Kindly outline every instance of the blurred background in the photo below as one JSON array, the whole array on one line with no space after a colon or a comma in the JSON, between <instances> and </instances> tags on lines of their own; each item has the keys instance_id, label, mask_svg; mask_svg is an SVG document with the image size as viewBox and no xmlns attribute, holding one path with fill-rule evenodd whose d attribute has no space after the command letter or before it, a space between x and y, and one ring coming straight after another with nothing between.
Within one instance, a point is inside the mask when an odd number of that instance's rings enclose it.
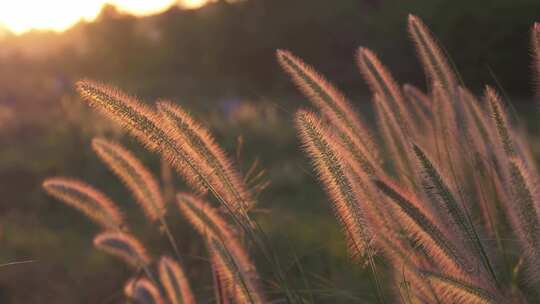
<instances>
[{"instance_id":1,"label":"blurred background","mask_svg":"<svg viewBox=\"0 0 540 304\"><path fill-rule=\"evenodd\" d=\"M355 66L354 55L357 47L366 46L374 50L392 71L399 82L413 84L425 89L425 80L406 30L407 13L414 13L423 19L446 48L466 85L479 94L486 83L499 88L536 142L538 130L534 110L529 44L530 26L540 19L540 2L536 0L452 0L249 0L119 1L103 5L100 1L24 1L5 0L0 4L0 87L0 265L0 303L123 303L123 284L133 273L119 261L93 249L91 240L98 229L79 213L45 195L41 189L41 182L46 176L65 175L83 179L108 194L125 210L132 225L154 254L169 250L158 229L145 221L129 193L92 152L89 141L96 135L118 140L134 151L159 177L162 173L159 157L146 152L115 125L92 111L74 92L73 83L80 78L90 78L117 86L151 104L158 98L166 98L182 104L214 131L217 138L245 174L253 164L265 172L262 182L271 182L260 194L256 217L268 234L294 287L317 303L373 302L373 293L366 275L359 265L351 265L345 250L346 246L330 206L299 147L291 121L295 109L310 106L275 62L275 49L289 49L314 66L346 93L360 113L372 123L369 92ZM212 302L212 284L204 249L198 236L172 207L169 215L173 230L186 261L189 276L201 303ZM271 268L261 261L259 269L272 286ZM181 180L174 180L177 190L186 190ZM32 261L26 264L3 265L19 261ZM269 289L271 299L280 297Z\"/></svg>"}]
</instances>

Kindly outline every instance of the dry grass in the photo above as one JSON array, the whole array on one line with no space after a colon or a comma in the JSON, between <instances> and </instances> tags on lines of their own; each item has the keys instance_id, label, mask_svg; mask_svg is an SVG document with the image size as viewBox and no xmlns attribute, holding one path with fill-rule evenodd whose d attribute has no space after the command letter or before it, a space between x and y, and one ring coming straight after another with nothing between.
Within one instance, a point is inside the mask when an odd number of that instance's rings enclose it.
<instances>
[{"instance_id":1,"label":"dry grass","mask_svg":"<svg viewBox=\"0 0 540 304\"><path fill-rule=\"evenodd\" d=\"M314 110L298 110L295 120L300 139L327 193L348 241L351 254L359 264L369 266L378 300L386 303L391 296L404 303L537 303L540 299L536 291L540 282L540 202L537 173L523 134L514 127L503 101L493 88L487 87L483 98L477 98L461 84L436 40L419 18L411 15L408 21L408 29L429 82L427 93L409 85L400 86L373 51L360 47L357 53L357 63L372 92L378 127L372 131L343 94L313 68L288 51L278 50L277 57L279 63L314 106ZM209 266L214 276L215 302L222 303L270 303L270 287L260 278L250 253L255 251L275 266L274 278L282 298L272 300L304 304L305 298L286 288L286 279L261 229L251 215L256 196L207 128L184 109L172 103L161 101L153 108L118 90L92 81L83 80L76 85L84 100L120 124L151 151L159 153L184 180L194 193L178 193L176 202L181 212L206 243L209 255ZM83 183L61 178L46 179L43 187L53 196L80 210L107 230L94 239L95 246L117 256L144 273L128 282L125 290L128 297L143 303L195 303L196 299L182 265L174 237L165 220L165 215L171 212L162 197L170 197L173 190L169 184L165 195L150 171L131 153L121 146L103 139L95 139L92 144L96 152L131 191L151 222L159 221L176 253L176 257L153 258L129 231L119 211L106 196ZM540 26L535 24L532 30L535 76L540 75ZM391 267L393 278L384 287L375 255L380 255ZM507 251L508 239L516 240L521 250ZM209 192L220 207L202 196ZM502 229L507 222L510 229Z\"/></svg>"},{"instance_id":2,"label":"dry grass","mask_svg":"<svg viewBox=\"0 0 540 304\"><path fill-rule=\"evenodd\" d=\"M360 48L357 54L358 67L372 91L379 132L363 130L363 134L380 134L380 146L372 144L356 147L358 151L387 151L383 163L372 163L373 168L366 172L378 190L364 184L365 178L346 185L357 210L357 231L368 231L376 250L389 259L395 272L395 290L402 302L419 303L535 303L538 295L530 290L538 287L540 221L537 172L523 134L513 126L503 102L494 89L487 87L481 102L461 84L436 40L418 17L410 15L408 29L429 82L427 94L409 85L400 87L372 50ZM296 123L307 153L314 162L321 181L332 201L336 202L336 186L329 187L329 170L345 169L342 175L358 174L356 167L365 167L361 158L354 159L345 147L350 146L351 139L342 137L339 133L355 134L354 127L362 124L362 118L356 114L343 96L311 67L287 51L278 51L278 61L326 119L315 124L317 133L313 132L311 143L306 144L306 125ZM538 61L540 50L538 46L539 25L532 28L535 75L539 74ZM519 255L504 249L512 244L507 239L516 240L520 245ZM336 155L313 150L316 141L328 151L335 151ZM297 114L297 120L304 121L307 113L301 109ZM330 169L320 170L323 163L331 163ZM510 223L511 231L503 230L503 223ZM345 121L359 122L352 126ZM333 112L327 105L335 104ZM378 196L373 191L381 192L384 197ZM516 273L508 273L507 269L514 269ZM343 215L338 212L341 223ZM409 278L404 277L404 268Z\"/></svg>"}]
</instances>

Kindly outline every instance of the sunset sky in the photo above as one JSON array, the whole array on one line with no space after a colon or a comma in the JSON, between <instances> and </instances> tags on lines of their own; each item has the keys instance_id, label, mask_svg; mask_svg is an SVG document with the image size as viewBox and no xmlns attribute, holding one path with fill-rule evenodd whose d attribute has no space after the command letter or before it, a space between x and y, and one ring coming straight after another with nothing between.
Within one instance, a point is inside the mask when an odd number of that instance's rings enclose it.
<instances>
[{"instance_id":1,"label":"sunset sky","mask_svg":"<svg viewBox=\"0 0 540 304\"><path fill-rule=\"evenodd\" d=\"M11 31L18 34L33 29L41 29L61 31L69 27L77 22L81 19L90 20L94 19L98 14L104 4L109 3L113 4L124 11L139 15L146 15L156 13L165 10L173 4L177 2L187 8L196 8L205 4L209 0L183 0L179 1L171 0L46 0L8 0L0 2L0 26L6 27Z\"/></svg>"}]
</instances>

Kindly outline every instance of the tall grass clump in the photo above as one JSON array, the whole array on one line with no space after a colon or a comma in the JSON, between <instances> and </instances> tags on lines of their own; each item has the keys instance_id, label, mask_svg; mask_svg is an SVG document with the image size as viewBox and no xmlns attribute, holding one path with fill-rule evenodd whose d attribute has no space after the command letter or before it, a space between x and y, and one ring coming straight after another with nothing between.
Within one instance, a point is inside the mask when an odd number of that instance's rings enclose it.
<instances>
[{"instance_id":1,"label":"tall grass clump","mask_svg":"<svg viewBox=\"0 0 540 304\"><path fill-rule=\"evenodd\" d=\"M320 180L334 206L338 187L346 187L348 195L362 199L353 206L361 210L348 217L346 223L356 223L358 231L369 231L369 246L390 262L396 299L405 303L538 303L539 269L540 198L538 194L538 174L524 135L515 125L504 102L493 88L487 87L483 97L477 98L462 84L440 45L420 18L410 15L408 19L408 31L428 80L426 93L408 84L400 86L374 52L364 47L359 48L356 57L359 68L373 94L373 105L378 123L376 131L362 128L362 133L355 132L356 126L367 125L340 92L310 66L288 51L277 51L278 62L315 106L315 112L299 110L296 117L299 136L305 150L314 163ZM370 162L371 168L360 174L356 168L364 167L368 157L357 158L349 151L347 142L355 142L355 151L380 151L380 162ZM540 74L540 27L536 23L531 30L535 77ZM331 158L321 153L322 147L335 153ZM324 115L309 127L306 112L311 121ZM329 173L339 171L343 177L339 179ZM338 221L343 222L343 214L337 212ZM372 139L365 134L380 135ZM341 133L349 135L345 142ZM344 232L349 240L350 229Z\"/></svg>"},{"instance_id":2,"label":"tall grass clump","mask_svg":"<svg viewBox=\"0 0 540 304\"><path fill-rule=\"evenodd\" d=\"M80 210L105 230L94 238L94 247L119 258L142 274L126 283L125 295L138 303L196 303L196 296L191 289L187 272L184 268L181 248L168 224L170 213L180 211L205 242L208 253L208 268L214 273L216 289L216 302L225 303L230 300L236 303L267 303L264 286L248 249L248 245L258 251L271 266L274 274L274 288L291 302L301 298L286 286L286 279L262 228L252 219L250 213L255 204L253 193L224 151L215 141L210 131L178 105L160 100L155 109L118 90L92 81L84 80L77 83L77 88L83 99L122 125L151 151L156 152L177 171L191 189L193 193L178 193L177 204L165 200L166 193L152 173L134 154L119 144L102 138L92 139L92 147L99 157L123 183L130 192L150 223L158 225L174 254L162 253L160 258L153 256L126 223L117 206L101 192L82 182L69 178L48 178L43 183L44 189L54 197ZM174 187L169 176L166 187ZM212 194L214 200L204 198L207 193ZM172 207L178 205L178 209Z\"/></svg>"},{"instance_id":3,"label":"tall grass clump","mask_svg":"<svg viewBox=\"0 0 540 304\"><path fill-rule=\"evenodd\" d=\"M538 189L538 173L524 134L517 128L504 99L489 85L482 96L476 97L462 83L435 37L418 17L409 15L407 28L428 81L426 92L409 84L400 85L373 50L361 46L356 53L357 65L371 92L377 123L374 129L355 110L355 105L328 80L289 50L277 50L277 61L314 108L297 110L294 120L301 146L310 159L345 235L353 261L368 269L378 303L539 303L540 299L540 200ZM164 160L164 168L172 167L189 187L191 192L176 192L167 173L166 191L137 157L119 144L103 139L93 139L92 146L97 154L128 188L151 224L159 223L174 253L151 253L137 237L113 202L93 187L71 178L48 178L42 185L50 195L81 211L103 230L94 239L95 247L120 258L137 271L124 287L126 296L137 303L196 303L200 296L192 290L179 246L166 218L179 212L200 236L207 250L208 269L213 278L214 302L222 303L308 303L307 297L290 286L277 255L253 214L256 196L232 161L218 144L209 129L180 105L162 100L151 106L112 87L88 80L80 80L76 86L83 100L121 125L147 148ZM532 26L533 67L536 79L540 76L540 25ZM262 278L255 260L266 262L272 270L271 278Z\"/></svg>"}]
</instances>

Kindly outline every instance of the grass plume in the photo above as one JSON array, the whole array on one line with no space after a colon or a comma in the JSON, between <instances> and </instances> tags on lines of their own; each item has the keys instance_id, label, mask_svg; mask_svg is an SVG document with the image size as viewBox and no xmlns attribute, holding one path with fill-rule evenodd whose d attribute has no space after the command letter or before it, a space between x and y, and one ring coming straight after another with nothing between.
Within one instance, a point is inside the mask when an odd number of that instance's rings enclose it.
<instances>
[{"instance_id":1,"label":"grass plume","mask_svg":"<svg viewBox=\"0 0 540 304\"><path fill-rule=\"evenodd\" d=\"M337 216L344 227L350 247L351 251L354 256L364 256L369 249L372 237L371 233L368 229L364 214L360 209L362 202L360 202L342 163L337 152L332 147L328 140L329 135L324 130L324 126L318 117L314 113L300 110L296 115L296 126L301 140L305 149L311 158L317 171L318 175L333 203L333 207Z\"/></svg>"},{"instance_id":2,"label":"grass plume","mask_svg":"<svg viewBox=\"0 0 540 304\"><path fill-rule=\"evenodd\" d=\"M178 263L171 258L165 256L160 259L158 267L160 281L164 288L171 304L195 304L196 302L188 280L182 268Z\"/></svg>"},{"instance_id":3,"label":"grass plume","mask_svg":"<svg viewBox=\"0 0 540 304\"><path fill-rule=\"evenodd\" d=\"M391 112L405 135L409 136L416 133L411 132L410 128L414 126L413 120L410 116L410 112L406 108L400 88L388 70L380 61L376 55L371 50L361 47L357 53L357 64L370 87L374 95L378 95L382 102L388 103L388 106L394 108L395 110Z\"/></svg>"},{"instance_id":4,"label":"grass plume","mask_svg":"<svg viewBox=\"0 0 540 304\"><path fill-rule=\"evenodd\" d=\"M233 281L228 283L237 285L243 289L230 294L241 297L243 303L248 298L255 303L263 303L264 299L259 284L260 279L254 264L251 260L247 251L242 244L237 231L220 215L218 210L214 209L210 205L199 198L186 193L182 193L177 196L178 206L183 214L194 227L208 243L208 247L216 260L220 261L219 265L225 272L220 274Z\"/></svg>"},{"instance_id":5,"label":"grass plume","mask_svg":"<svg viewBox=\"0 0 540 304\"><path fill-rule=\"evenodd\" d=\"M513 201L511 206L508 201L506 208L518 237L520 240L521 245L524 250L523 255L525 261L528 283L534 286L540 282L540 221L539 204L540 200L537 189L538 179L532 176L529 172L524 162L517 158L511 158L509 165L509 173L511 190Z\"/></svg>"},{"instance_id":6,"label":"grass plume","mask_svg":"<svg viewBox=\"0 0 540 304\"><path fill-rule=\"evenodd\" d=\"M377 179L374 184L396 205L400 215L399 217L402 221L406 230L419 241L426 250L428 254L438 261L440 261L440 267L446 268L456 274L461 275L471 271L471 267L452 241L450 241L436 224L436 221L420 209L418 204L413 203L414 198L408 198L393 186L386 182Z\"/></svg>"},{"instance_id":7,"label":"grass plume","mask_svg":"<svg viewBox=\"0 0 540 304\"><path fill-rule=\"evenodd\" d=\"M403 87L403 93L405 98L413 109L412 113L413 119L412 119L415 124L418 134L418 138L420 134L425 136L427 129L431 124L431 110L430 112L431 105L428 97L418 89L412 85L406 84Z\"/></svg>"},{"instance_id":8,"label":"grass plume","mask_svg":"<svg viewBox=\"0 0 540 304\"><path fill-rule=\"evenodd\" d=\"M110 254L118 257L133 267L144 267L150 263L150 259L144 247L136 238L129 234L120 232L102 232L95 237L93 242L95 247Z\"/></svg>"},{"instance_id":9,"label":"grass plume","mask_svg":"<svg viewBox=\"0 0 540 304\"><path fill-rule=\"evenodd\" d=\"M452 277L428 271L422 271L422 273L433 285L442 298L447 302L458 303L481 304L488 304L503 303L499 297L493 295L488 291L482 288Z\"/></svg>"},{"instance_id":10,"label":"grass plume","mask_svg":"<svg viewBox=\"0 0 540 304\"><path fill-rule=\"evenodd\" d=\"M358 190L353 187L350 172L345 169L345 163L340 158L339 153L329 141L330 135L316 114L300 109L296 114L296 127L304 148L310 157L322 183L333 204L334 211L341 224L346 235L350 253L357 258L366 257L371 269L372 276L377 292L378 301L384 302L384 297L382 293L378 274L373 259L374 253L372 245L373 237L367 222L367 216L361 208L367 209L366 202L361 202Z\"/></svg>"},{"instance_id":11,"label":"grass plume","mask_svg":"<svg viewBox=\"0 0 540 304\"><path fill-rule=\"evenodd\" d=\"M411 37L414 42L421 62L429 79L434 83L437 82L441 83L447 92L451 94L456 89L457 85L456 77L443 52L433 36L423 22L416 16L410 14L408 17L408 30Z\"/></svg>"},{"instance_id":12,"label":"grass plume","mask_svg":"<svg viewBox=\"0 0 540 304\"><path fill-rule=\"evenodd\" d=\"M462 232L468 238L472 240L474 234L472 231L473 229L468 221L467 215L464 213L466 212L457 200L446 179L439 172L439 171L421 148L417 145L413 145L413 150L425 175L426 178L435 192L439 197L446 212L451 220Z\"/></svg>"},{"instance_id":13,"label":"grass plume","mask_svg":"<svg viewBox=\"0 0 540 304\"><path fill-rule=\"evenodd\" d=\"M166 102L158 102L159 113L167 123L167 133L184 146L190 146L185 151L193 151L191 157L199 166L208 180L227 202L230 202L232 210L248 210L253 204L253 200L250 196L239 174L234 169L230 161L226 156L224 151L218 146L209 131L196 121L183 109L179 106Z\"/></svg>"},{"instance_id":14,"label":"grass plume","mask_svg":"<svg viewBox=\"0 0 540 304\"><path fill-rule=\"evenodd\" d=\"M47 178L43 183L43 188L52 196L79 210L92 220L104 228L115 230L121 230L124 225L123 217L113 201L108 198L107 196L86 183L73 179L61 177Z\"/></svg>"},{"instance_id":15,"label":"grass plume","mask_svg":"<svg viewBox=\"0 0 540 304\"><path fill-rule=\"evenodd\" d=\"M413 180L410 178L413 174L413 169L410 164L411 154L407 148L409 139L400 127L399 121L396 118L392 113L392 109L389 104L382 99L380 95L376 94L373 99L375 106L375 111L377 115L377 121L381 130L382 136L386 145L387 152L392 160L395 171L402 173L397 176L401 181L411 186L413 185Z\"/></svg>"},{"instance_id":16,"label":"grass plume","mask_svg":"<svg viewBox=\"0 0 540 304\"><path fill-rule=\"evenodd\" d=\"M540 22L535 22L532 28L531 33L531 45L533 60L533 78L535 82L535 93L537 98L537 102L540 102Z\"/></svg>"},{"instance_id":17,"label":"grass plume","mask_svg":"<svg viewBox=\"0 0 540 304\"><path fill-rule=\"evenodd\" d=\"M166 303L163 299L158 288L149 280L145 278L134 278L127 282L124 288L124 292L128 298L132 299L136 304L164 304Z\"/></svg>"},{"instance_id":18,"label":"grass plume","mask_svg":"<svg viewBox=\"0 0 540 304\"><path fill-rule=\"evenodd\" d=\"M233 295L236 303L246 303L257 304L266 303L260 291L252 279L249 278L239 261L229 249L229 244L226 245L221 241L215 238L208 238L208 244L212 259L216 261L216 265L219 276L223 278L223 281L228 292Z\"/></svg>"},{"instance_id":19,"label":"grass plume","mask_svg":"<svg viewBox=\"0 0 540 304\"><path fill-rule=\"evenodd\" d=\"M280 65L314 106L314 112L300 109L295 116L295 127L343 230L352 256L369 264L378 300L384 303L387 291L392 291L402 303L538 303L540 295L534 292L540 281L540 201L538 193L538 177L526 138L510 120L502 100L491 86L486 88L484 99L479 100L461 84L442 48L418 16L409 15L408 30L428 79L428 94L411 85L400 86L373 52L361 47L356 54L357 63L372 92L378 127L373 133L340 91L313 68L288 51L277 50L277 58ZM82 98L124 127L151 151L159 153L184 179L195 193L179 193L175 200L181 213L200 235L208 249L214 281L214 292L217 303L266 303L283 300L269 300L262 291L262 280L252 257L253 252L262 253L273 269L276 281L268 280L266 286L278 285L286 303L305 303L309 301L288 286L286 277L291 272L281 270L278 256L267 243L268 237L251 215L257 191L265 187L259 182L265 171L258 171L256 161L243 177L206 127L181 106L162 100L153 108L114 88L87 79L76 83ZM124 224L122 215L107 197L84 183L64 178L50 178L43 183L44 189L53 196L80 210L106 230L94 239L95 246L122 259L142 272L126 286L126 294L137 303L196 303L190 287L176 247L177 260L162 255L155 268L142 244L132 235L122 231ZM97 153L131 191L150 219L160 219L172 243L176 244L164 221L165 205L158 183L147 169L128 151L117 144L96 138L92 144ZM536 23L532 29L531 43L536 74L540 74L540 26ZM174 200L173 177L163 170L168 200ZM390 263L381 269L394 277L380 276L375 259L376 252ZM224 208L215 207L201 195L209 191ZM381 155L375 133L380 133L381 145L387 150ZM518 251L509 245L515 238L520 246Z\"/></svg>"},{"instance_id":20,"label":"grass plume","mask_svg":"<svg viewBox=\"0 0 540 304\"><path fill-rule=\"evenodd\" d=\"M277 54L278 61L284 70L288 73L299 88L312 102L341 132L346 134L351 138L356 138L370 154L364 156L374 162L378 162L379 152L377 147L373 140L368 128L360 120L343 94L336 89L333 85L311 67L288 51L278 49Z\"/></svg>"},{"instance_id":21,"label":"grass plume","mask_svg":"<svg viewBox=\"0 0 540 304\"><path fill-rule=\"evenodd\" d=\"M496 129L499 141L501 144L506 155L510 157L514 156L516 153L515 148L513 142L511 138L511 133L508 118L505 111L503 106L502 101L494 89L486 85L485 94L485 98L489 106L490 111L492 119Z\"/></svg>"},{"instance_id":22,"label":"grass plume","mask_svg":"<svg viewBox=\"0 0 540 304\"><path fill-rule=\"evenodd\" d=\"M77 81L77 90L84 100L121 125L132 134L151 151L161 153L177 170L184 179L198 192L206 192L208 185L205 184L203 178L200 174L200 168L167 132L161 124L159 116L154 110L140 102L135 98L128 95L115 88L89 80Z\"/></svg>"},{"instance_id":23,"label":"grass plume","mask_svg":"<svg viewBox=\"0 0 540 304\"><path fill-rule=\"evenodd\" d=\"M124 183L128 189L130 189L136 200L140 205L149 219L155 221L164 216L165 212L165 206L158 183L150 171L128 150L116 143L111 142L104 139L96 138L92 140L92 147L96 153Z\"/></svg>"}]
</instances>

